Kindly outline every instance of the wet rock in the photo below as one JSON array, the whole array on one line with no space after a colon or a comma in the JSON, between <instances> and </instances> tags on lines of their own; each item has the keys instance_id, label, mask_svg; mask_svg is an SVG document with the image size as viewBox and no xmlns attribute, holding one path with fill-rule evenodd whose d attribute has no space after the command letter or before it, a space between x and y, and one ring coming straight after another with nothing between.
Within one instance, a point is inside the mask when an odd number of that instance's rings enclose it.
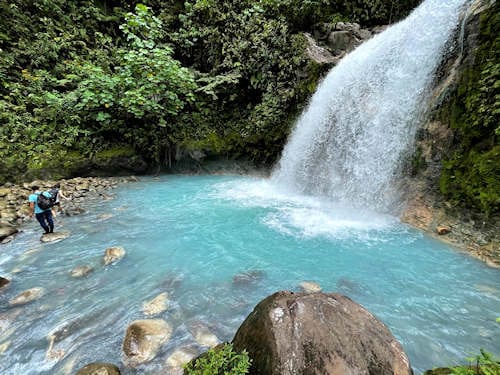
<instances>
[{"instance_id":1,"label":"wet rock","mask_svg":"<svg viewBox=\"0 0 500 375\"><path fill-rule=\"evenodd\" d=\"M246 349L253 361L250 374L282 375L301 374L387 374L408 375L413 374L408 359L401 346L386 327L363 307L342 295L330 293L304 293L278 292L261 301L238 329L233 341L235 351Z\"/></svg>"},{"instance_id":2,"label":"wet rock","mask_svg":"<svg viewBox=\"0 0 500 375\"><path fill-rule=\"evenodd\" d=\"M85 213L85 211L83 208L79 207L68 207L70 208L65 208L63 211L66 216L74 216L79 215Z\"/></svg>"},{"instance_id":3,"label":"wet rock","mask_svg":"<svg viewBox=\"0 0 500 375\"><path fill-rule=\"evenodd\" d=\"M242 286L251 285L264 279L266 275L264 271L260 270L250 270L235 275L233 276L232 281L233 285L238 286Z\"/></svg>"},{"instance_id":4,"label":"wet rock","mask_svg":"<svg viewBox=\"0 0 500 375\"><path fill-rule=\"evenodd\" d=\"M216 335L211 332L207 327L203 326L195 326L191 328L191 332L195 340L198 344L202 346L206 346L212 348L216 346L221 342Z\"/></svg>"},{"instance_id":5,"label":"wet rock","mask_svg":"<svg viewBox=\"0 0 500 375\"><path fill-rule=\"evenodd\" d=\"M106 363L92 363L86 365L77 372L76 375L120 375L120 371L118 367L112 364Z\"/></svg>"},{"instance_id":6,"label":"wet rock","mask_svg":"<svg viewBox=\"0 0 500 375\"><path fill-rule=\"evenodd\" d=\"M7 278L0 277L0 291L5 287L6 287L10 284L10 280L6 279Z\"/></svg>"},{"instance_id":7,"label":"wet rock","mask_svg":"<svg viewBox=\"0 0 500 375\"><path fill-rule=\"evenodd\" d=\"M40 287L36 287L27 290L21 293L9 301L10 306L19 305L23 305L38 299L42 297L44 293L44 289Z\"/></svg>"},{"instance_id":8,"label":"wet rock","mask_svg":"<svg viewBox=\"0 0 500 375\"><path fill-rule=\"evenodd\" d=\"M168 294L165 292L160 294L151 300L143 304L143 310L144 314L149 316L158 314L167 310L168 306Z\"/></svg>"},{"instance_id":9,"label":"wet rock","mask_svg":"<svg viewBox=\"0 0 500 375\"><path fill-rule=\"evenodd\" d=\"M42 235L40 239L41 242L45 243L49 243L60 241L65 239L69 237L71 232L67 231L61 231L59 232L47 233Z\"/></svg>"},{"instance_id":10,"label":"wet rock","mask_svg":"<svg viewBox=\"0 0 500 375\"><path fill-rule=\"evenodd\" d=\"M15 308L17 309L9 310L10 311L4 313L0 313L0 334L1 334L3 339L4 339L10 335L6 333L8 329L16 319L20 316L22 312L22 308Z\"/></svg>"},{"instance_id":11,"label":"wet rock","mask_svg":"<svg viewBox=\"0 0 500 375\"><path fill-rule=\"evenodd\" d=\"M0 355L4 354L6 350L7 350L10 345L11 341L10 340L5 342L1 344L0 345Z\"/></svg>"},{"instance_id":12,"label":"wet rock","mask_svg":"<svg viewBox=\"0 0 500 375\"><path fill-rule=\"evenodd\" d=\"M307 293L316 293L321 291L321 287L318 283L311 281L304 281L300 283L299 286L301 290Z\"/></svg>"},{"instance_id":13,"label":"wet rock","mask_svg":"<svg viewBox=\"0 0 500 375\"><path fill-rule=\"evenodd\" d=\"M101 221L103 221L108 220L114 216L115 215L109 214L101 214L97 216L97 219Z\"/></svg>"},{"instance_id":14,"label":"wet rock","mask_svg":"<svg viewBox=\"0 0 500 375\"><path fill-rule=\"evenodd\" d=\"M6 224L0 223L0 241L2 241L8 237L13 235L19 231L14 227L10 225ZM3 215L2 213L2 217L3 219Z\"/></svg>"},{"instance_id":15,"label":"wet rock","mask_svg":"<svg viewBox=\"0 0 500 375\"><path fill-rule=\"evenodd\" d=\"M133 322L127 329L124 341L122 347L125 357L124 362L128 365L134 367L139 364L152 360L156 355L160 347L169 340L172 332L171 326L165 321L161 319L152 319L150 320L138 320Z\"/></svg>"},{"instance_id":16,"label":"wet rock","mask_svg":"<svg viewBox=\"0 0 500 375\"><path fill-rule=\"evenodd\" d=\"M74 278L80 278L88 275L93 269L92 267L87 265L82 265L84 266L78 266L73 269L70 274Z\"/></svg>"},{"instance_id":17,"label":"wet rock","mask_svg":"<svg viewBox=\"0 0 500 375\"><path fill-rule=\"evenodd\" d=\"M197 353L194 348L187 347L185 348L179 348L174 351L167 359L165 363L169 374L174 373L178 373L179 375L183 374L183 366L189 362L196 357Z\"/></svg>"},{"instance_id":18,"label":"wet rock","mask_svg":"<svg viewBox=\"0 0 500 375\"><path fill-rule=\"evenodd\" d=\"M117 262L122 259L125 255L125 251L123 247L110 247L105 250L104 260L104 264L107 265Z\"/></svg>"},{"instance_id":19,"label":"wet rock","mask_svg":"<svg viewBox=\"0 0 500 375\"><path fill-rule=\"evenodd\" d=\"M308 57L313 61L318 64L334 65L339 61L342 56L338 57L334 56L326 49L318 45L314 39L309 34L305 33L304 35L306 39L307 44L306 45L306 52Z\"/></svg>"},{"instance_id":20,"label":"wet rock","mask_svg":"<svg viewBox=\"0 0 500 375\"><path fill-rule=\"evenodd\" d=\"M445 235L450 233L451 232L451 228L448 226L439 226L435 228L438 235Z\"/></svg>"}]
</instances>

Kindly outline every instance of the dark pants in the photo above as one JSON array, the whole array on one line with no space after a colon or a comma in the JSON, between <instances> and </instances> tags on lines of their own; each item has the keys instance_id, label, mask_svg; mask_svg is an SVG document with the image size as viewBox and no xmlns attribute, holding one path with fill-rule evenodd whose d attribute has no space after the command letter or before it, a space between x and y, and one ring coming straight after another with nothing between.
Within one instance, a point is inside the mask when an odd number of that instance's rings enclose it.
<instances>
[{"instance_id":1,"label":"dark pants","mask_svg":"<svg viewBox=\"0 0 500 375\"><path fill-rule=\"evenodd\" d=\"M35 215L42 228L45 230L45 233L52 233L54 228L54 226L51 209L41 212L43 213L38 213Z\"/></svg>"}]
</instances>

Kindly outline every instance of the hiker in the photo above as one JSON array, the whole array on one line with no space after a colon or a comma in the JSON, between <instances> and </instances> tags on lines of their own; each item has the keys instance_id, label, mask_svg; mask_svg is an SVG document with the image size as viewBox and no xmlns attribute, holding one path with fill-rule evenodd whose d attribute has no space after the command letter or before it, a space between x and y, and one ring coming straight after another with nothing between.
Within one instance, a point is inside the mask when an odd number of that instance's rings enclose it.
<instances>
[{"instance_id":1,"label":"hiker","mask_svg":"<svg viewBox=\"0 0 500 375\"><path fill-rule=\"evenodd\" d=\"M61 188L60 183L56 183L49 191L49 192L52 196L53 201L54 199L54 206L52 209L52 213L55 218L56 215L55 206L60 205L60 198L67 200L69 200L69 198L64 195Z\"/></svg>"},{"instance_id":2,"label":"hiker","mask_svg":"<svg viewBox=\"0 0 500 375\"><path fill-rule=\"evenodd\" d=\"M52 216L51 207L44 210L39 207L38 202L38 198L40 194L46 194L48 193L43 193L39 191L39 186L32 186L33 193L28 197L30 208L30 213L29 215L31 219L34 213L36 218L41 226L45 231L45 234L53 232L54 228L54 224Z\"/></svg>"}]
</instances>

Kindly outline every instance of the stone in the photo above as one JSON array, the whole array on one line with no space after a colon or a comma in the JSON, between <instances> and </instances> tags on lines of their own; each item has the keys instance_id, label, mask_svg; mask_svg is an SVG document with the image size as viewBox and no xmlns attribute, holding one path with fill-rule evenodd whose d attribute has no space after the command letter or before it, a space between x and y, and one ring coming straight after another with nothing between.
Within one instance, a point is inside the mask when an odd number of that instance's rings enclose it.
<instances>
[{"instance_id":1,"label":"stone","mask_svg":"<svg viewBox=\"0 0 500 375\"><path fill-rule=\"evenodd\" d=\"M124 362L129 366L134 367L142 363L148 362L154 358L162 345L169 340L172 332L172 328L165 320L159 319L150 319L148 320L139 320L132 322L127 329L124 341L122 347L125 357Z\"/></svg>"},{"instance_id":2,"label":"stone","mask_svg":"<svg viewBox=\"0 0 500 375\"><path fill-rule=\"evenodd\" d=\"M5 343L0 344L0 355L3 355L10 345L11 343L10 339L9 341L3 342Z\"/></svg>"},{"instance_id":3,"label":"stone","mask_svg":"<svg viewBox=\"0 0 500 375\"><path fill-rule=\"evenodd\" d=\"M439 226L435 228L438 235L445 235L450 233L451 232L451 228L448 226Z\"/></svg>"},{"instance_id":4,"label":"stone","mask_svg":"<svg viewBox=\"0 0 500 375\"><path fill-rule=\"evenodd\" d=\"M76 375L121 375L120 371L118 367L112 364L106 363L92 363L86 365L77 372Z\"/></svg>"},{"instance_id":5,"label":"stone","mask_svg":"<svg viewBox=\"0 0 500 375\"><path fill-rule=\"evenodd\" d=\"M233 340L233 345L236 353L246 349L252 362L249 374L283 375L302 374L379 374L411 375L412 371L407 357L400 344L393 336L387 327L364 308L347 297L332 293L297 293L282 291L268 297L259 303L239 328Z\"/></svg>"},{"instance_id":6,"label":"stone","mask_svg":"<svg viewBox=\"0 0 500 375\"><path fill-rule=\"evenodd\" d=\"M9 280L5 278L0 276L0 290L1 290L5 287L6 287L10 284L10 280Z\"/></svg>"},{"instance_id":7,"label":"stone","mask_svg":"<svg viewBox=\"0 0 500 375\"><path fill-rule=\"evenodd\" d=\"M44 289L40 287L35 287L24 291L9 301L9 305L13 306L26 304L42 297L44 293Z\"/></svg>"},{"instance_id":8,"label":"stone","mask_svg":"<svg viewBox=\"0 0 500 375\"><path fill-rule=\"evenodd\" d=\"M314 293L321 292L321 287L318 283L311 281L304 281L300 283L299 286L301 290L307 293Z\"/></svg>"},{"instance_id":9,"label":"stone","mask_svg":"<svg viewBox=\"0 0 500 375\"><path fill-rule=\"evenodd\" d=\"M254 284L259 281L260 281L265 278L266 275L264 271L260 270L250 270L248 271L242 272L237 274L233 276L232 281L233 285L238 286L244 286Z\"/></svg>"},{"instance_id":10,"label":"stone","mask_svg":"<svg viewBox=\"0 0 500 375\"><path fill-rule=\"evenodd\" d=\"M14 234L18 233L18 229L10 225L1 223L0 226L0 241L2 241L8 237L12 236Z\"/></svg>"},{"instance_id":11,"label":"stone","mask_svg":"<svg viewBox=\"0 0 500 375\"><path fill-rule=\"evenodd\" d=\"M105 250L104 260L104 264L107 265L117 262L122 259L125 255L126 253L123 247L110 247Z\"/></svg>"},{"instance_id":12,"label":"stone","mask_svg":"<svg viewBox=\"0 0 500 375\"><path fill-rule=\"evenodd\" d=\"M61 232L46 233L41 236L40 241L44 243L51 243L60 241L65 239L69 237L71 232L67 231L59 231Z\"/></svg>"},{"instance_id":13,"label":"stone","mask_svg":"<svg viewBox=\"0 0 500 375\"><path fill-rule=\"evenodd\" d=\"M318 64L322 64L333 65L337 63L343 55L339 57L340 56L334 56L326 49L318 45L315 41L310 34L305 33L304 35L306 39L307 44L306 45L306 52L308 57L313 61Z\"/></svg>"},{"instance_id":14,"label":"stone","mask_svg":"<svg viewBox=\"0 0 500 375\"><path fill-rule=\"evenodd\" d=\"M165 291L151 300L147 302L143 303L143 311L145 315L154 315L158 314L167 310L168 306L168 295Z\"/></svg>"},{"instance_id":15,"label":"stone","mask_svg":"<svg viewBox=\"0 0 500 375\"><path fill-rule=\"evenodd\" d=\"M93 269L92 267L87 265L82 265L84 266L78 266L73 269L70 274L74 278L80 278L88 275Z\"/></svg>"},{"instance_id":16,"label":"stone","mask_svg":"<svg viewBox=\"0 0 500 375\"><path fill-rule=\"evenodd\" d=\"M216 335L211 332L207 327L201 326L195 326L197 327L192 327L191 333L192 333L195 340L198 344L202 346L206 346L212 348L216 346L221 342Z\"/></svg>"},{"instance_id":17,"label":"stone","mask_svg":"<svg viewBox=\"0 0 500 375\"><path fill-rule=\"evenodd\" d=\"M97 216L97 219L101 221L104 221L109 219L113 217L115 215L109 214L101 214Z\"/></svg>"},{"instance_id":18,"label":"stone","mask_svg":"<svg viewBox=\"0 0 500 375\"><path fill-rule=\"evenodd\" d=\"M177 370L182 370L183 366L189 362L196 357L197 353L194 348L179 348L174 351L167 359L165 363L169 370L169 373L174 372ZM182 372L179 373L182 374Z\"/></svg>"},{"instance_id":19,"label":"stone","mask_svg":"<svg viewBox=\"0 0 500 375\"><path fill-rule=\"evenodd\" d=\"M359 44L359 40L354 36L352 32L348 31L332 31L328 37L328 47L337 55L345 51L348 52L352 51Z\"/></svg>"}]
</instances>

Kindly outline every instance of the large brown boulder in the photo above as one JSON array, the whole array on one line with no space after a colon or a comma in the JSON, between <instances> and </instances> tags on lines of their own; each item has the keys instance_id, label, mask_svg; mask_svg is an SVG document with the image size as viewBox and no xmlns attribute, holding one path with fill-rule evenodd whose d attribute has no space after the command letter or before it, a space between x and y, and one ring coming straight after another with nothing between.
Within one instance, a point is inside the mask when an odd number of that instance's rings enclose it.
<instances>
[{"instance_id":1,"label":"large brown boulder","mask_svg":"<svg viewBox=\"0 0 500 375\"><path fill-rule=\"evenodd\" d=\"M0 241L18 232L18 230L14 227L10 225L2 223L0 223ZM4 217L3 213L2 215L2 219Z\"/></svg>"},{"instance_id":2,"label":"large brown boulder","mask_svg":"<svg viewBox=\"0 0 500 375\"><path fill-rule=\"evenodd\" d=\"M169 340L172 332L172 327L165 321L161 319L150 319L146 320L139 320L132 322L130 326L127 329L125 338L122 346L125 357L124 362L129 366L134 367L142 363L147 362L153 359L162 345Z\"/></svg>"},{"instance_id":3,"label":"large brown boulder","mask_svg":"<svg viewBox=\"0 0 500 375\"><path fill-rule=\"evenodd\" d=\"M238 329L233 341L235 351L247 350L252 361L250 374L281 375L304 374L304 375L347 374L357 375L372 374L411 375L412 371L407 357L398 341L394 338L388 328L363 307L343 295L327 293L295 293L283 291L274 294L261 301Z\"/></svg>"}]
</instances>

